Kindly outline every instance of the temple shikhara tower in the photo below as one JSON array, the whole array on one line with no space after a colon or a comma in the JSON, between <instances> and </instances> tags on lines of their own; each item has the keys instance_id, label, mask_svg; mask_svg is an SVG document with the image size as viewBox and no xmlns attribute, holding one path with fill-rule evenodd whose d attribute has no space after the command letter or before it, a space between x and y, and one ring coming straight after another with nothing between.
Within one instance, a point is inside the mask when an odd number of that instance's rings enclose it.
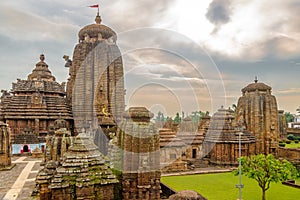
<instances>
[{"instance_id":1,"label":"temple shikhara tower","mask_svg":"<svg viewBox=\"0 0 300 200\"><path fill-rule=\"evenodd\" d=\"M279 121L277 104L276 99L271 93L271 87L263 83L261 83L256 79L254 83L249 84L249 85L242 89L243 96L239 98L237 108L237 114L236 118L239 123L243 124L245 129L253 133L256 138L256 154L263 153L265 154L272 153L276 154L278 148L279 128Z\"/></svg>"},{"instance_id":2,"label":"temple shikhara tower","mask_svg":"<svg viewBox=\"0 0 300 200\"><path fill-rule=\"evenodd\" d=\"M60 118L66 120L68 127L72 128L73 124L73 120L71 111L66 101L65 94L64 83L60 84L56 80L49 69L47 63L45 63L45 56L40 54L40 60L36 65L31 74L29 74L27 80L22 80L18 79L17 82L12 84L11 92L2 91L1 104L3 121L8 124L11 130L11 140L14 141L16 135L24 134L26 132L33 133L37 136L45 136L50 132L54 125L54 121Z\"/></svg>"},{"instance_id":3,"label":"temple shikhara tower","mask_svg":"<svg viewBox=\"0 0 300 200\"><path fill-rule=\"evenodd\" d=\"M76 128L79 132L83 129L96 129L99 124L103 131L114 126L117 121L119 121L125 109L123 70L123 64L120 50L116 44L117 36L115 32L110 28L100 23L102 22L101 18L98 13L95 20L96 24L87 25L79 31L79 42L74 49L72 65L70 66L69 73L70 77L67 84L67 97L68 101L72 106Z\"/></svg>"}]
</instances>

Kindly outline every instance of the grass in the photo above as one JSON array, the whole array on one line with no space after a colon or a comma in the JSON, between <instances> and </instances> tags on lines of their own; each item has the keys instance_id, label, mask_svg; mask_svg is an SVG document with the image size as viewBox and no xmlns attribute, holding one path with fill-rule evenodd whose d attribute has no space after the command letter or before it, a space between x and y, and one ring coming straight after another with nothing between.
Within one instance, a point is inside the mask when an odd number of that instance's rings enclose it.
<instances>
[{"instance_id":1,"label":"grass","mask_svg":"<svg viewBox=\"0 0 300 200\"><path fill-rule=\"evenodd\" d=\"M292 141L290 144L286 144L285 147L288 148L300 148L300 143L296 143Z\"/></svg>"},{"instance_id":2,"label":"grass","mask_svg":"<svg viewBox=\"0 0 300 200\"><path fill-rule=\"evenodd\" d=\"M177 191L184 190L194 190L198 192L208 199L211 200L234 200L238 198L238 190L235 186L238 182L238 176L234 176L233 173L222 173L220 174L204 174L196 175L178 176L162 177L162 182L166 184ZM267 200L293 200L300 199L300 189L298 189L283 185L280 183L271 183L270 188L266 193ZM261 200L261 190L256 181L243 176L242 181L244 185L243 194L243 200Z\"/></svg>"}]
</instances>

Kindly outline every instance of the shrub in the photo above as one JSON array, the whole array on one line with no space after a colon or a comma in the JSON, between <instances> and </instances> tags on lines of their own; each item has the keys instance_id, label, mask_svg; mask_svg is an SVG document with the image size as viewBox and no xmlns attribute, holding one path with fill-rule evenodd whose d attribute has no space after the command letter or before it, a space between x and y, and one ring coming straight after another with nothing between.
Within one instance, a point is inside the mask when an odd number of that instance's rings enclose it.
<instances>
[{"instance_id":1,"label":"shrub","mask_svg":"<svg viewBox=\"0 0 300 200\"><path fill-rule=\"evenodd\" d=\"M285 147L285 143L279 143L280 148L281 147Z\"/></svg>"},{"instance_id":2,"label":"shrub","mask_svg":"<svg viewBox=\"0 0 300 200\"><path fill-rule=\"evenodd\" d=\"M287 139L286 144L291 144L291 142L292 141L288 140Z\"/></svg>"},{"instance_id":3,"label":"shrub","mask_svg":"<svg viewBox=\"0 0 300 200\"><path fill-rule=\"evenodd\" d=\"M287 134L287 139L291 140L295 140L295 136L293 134L289 134L288 136Z\"/></svg>"},{"instance_id":4,"label":"shrub","mask_svg":"<svg viewBox=\"0 0 300 200\"><path fill-rule=\"evenodd\" d=\"M299 140L294 140L295 143L299 143Z\"/></svg>"}]
</instances>

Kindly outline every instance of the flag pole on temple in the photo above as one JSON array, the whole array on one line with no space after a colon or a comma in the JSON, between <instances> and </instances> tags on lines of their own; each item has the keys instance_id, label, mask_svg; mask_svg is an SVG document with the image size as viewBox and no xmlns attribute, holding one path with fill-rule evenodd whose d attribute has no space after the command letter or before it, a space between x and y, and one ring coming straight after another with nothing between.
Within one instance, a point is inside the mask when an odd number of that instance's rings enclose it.
<instances>
[{"instance_id":1,"label":"flag pole on temple","mask_svg":"<svg viewBox=\"0 0 300 200\"><path fill-rule=\"evenodd\" d=\"M95 4L95 5L88 6L91 8L97 8L97 15L99 15L99 4Z\"/></svg>"}]
</instances>

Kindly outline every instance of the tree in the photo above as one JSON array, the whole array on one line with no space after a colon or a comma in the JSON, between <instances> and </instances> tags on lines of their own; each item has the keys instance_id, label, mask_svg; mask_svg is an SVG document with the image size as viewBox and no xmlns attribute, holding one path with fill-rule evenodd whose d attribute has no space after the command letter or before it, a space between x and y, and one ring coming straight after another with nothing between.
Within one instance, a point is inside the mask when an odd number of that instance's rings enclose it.
<instances>
[{"instance_id":1,"label":"tree","mask_svg":"<svg viewBox=\"0 0 300 200\"><path fill-rule=\"evenodd\" d=\"M259 186L262 190L262 200L266 200L266 192L270 187L270 182L276 182L274 183L285 181L289 179L293 179L297 177L298 173L297 169L289 162L285 160L281 161L277 160L272 154L265 155L260 153L259 155L255 155L248 157L241 157L242 174L248 177L257 181ZM238 170L234 172L237 176Z\"/></svg>"},{"instance_id":2,"label":"tree","mask_svg":"<svg viewBox=\"0 0 300 200\"><path fill-rule=\"evenodd\" d=\"M178 112L177 111L176 116L174 119L175 124L176 123L180 123L181 121L181 117L180 117Z\"/></svg>"},{"instance_id":3,"label":"tree","mask_svg":"<svg viewBox=\"0 0 300 200\"><path fill-rule=\"evenodd\" d=\"M286 112L284 113L286 120L287 123L292 122L293 122L295 117L294 116L294 115L289 112Z\"/></svg>"}]
</instances>

